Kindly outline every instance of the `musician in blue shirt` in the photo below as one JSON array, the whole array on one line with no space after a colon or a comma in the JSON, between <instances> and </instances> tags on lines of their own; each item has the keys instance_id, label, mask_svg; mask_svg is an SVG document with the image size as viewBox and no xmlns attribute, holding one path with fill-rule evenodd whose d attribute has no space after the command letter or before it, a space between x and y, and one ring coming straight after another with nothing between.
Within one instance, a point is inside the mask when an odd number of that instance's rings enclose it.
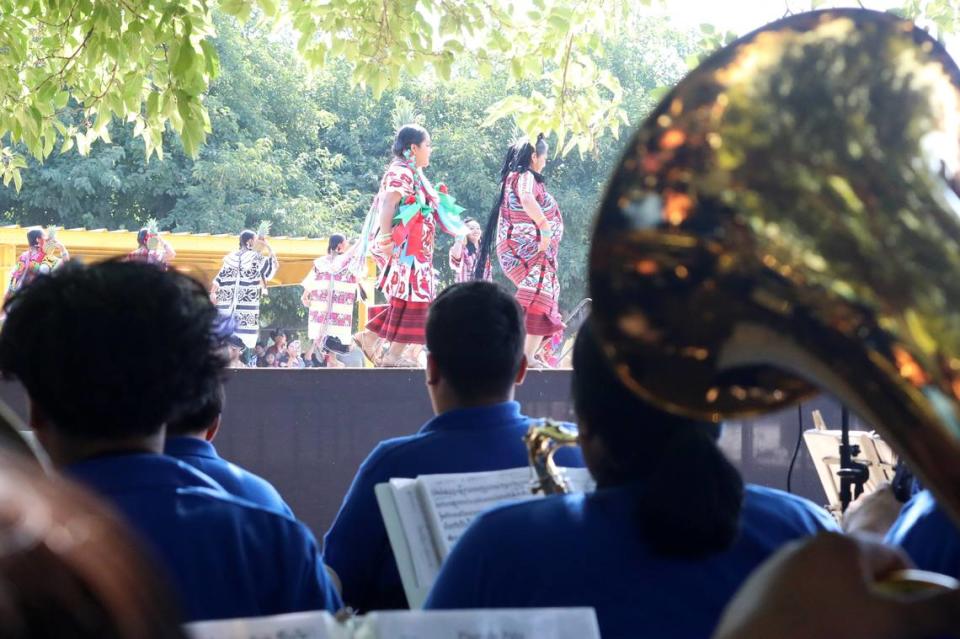
<instances>
[{"instance_id":1,"label":"musician in blue shirt","mask_svg":"<svg viewBox=\"0 0 960 639\"><path fill-rule=\"evenodd\" d=\"M710 636L725 605L752 570L786 542L837 526L825 511L802 499L779 491L743 484L739 473L716 446L719 426L668 415L632 395L612 373L587 323L580 331L574 351L573 397L579 421L581 449L598 486L594 493L551 497L494 508L476 519L448 556L426 602L426 608L594 606L604 639L646 637L701 638Z\"/></svg>"},{"instance_id":2,"label":"musician in blue shirt","mask_svg":"<svg viewBox=\"0 0 960 639\"><path fill-rule=\"evenodd\" d=\"M220 457L212 441L221 427L221 415L225 400L224 390L221 383L205 400L199 408L167 425L164 453L190 465L212 479L229 493L268 509L275 510L293 517L292 511L275 488L266 480Z\"/></svg>"},{"instance_id":3,"label":"musician in blue shirt","mask_svg":"<svg viewBox=\"0 0 960 639\"><path fill-rule=\"evenodd\" d=\"M22 382L29 396L30 424L55 465L108 500L126 519L177 592L186 620L256 616L317 609L338 610L341 601L328 580L313 534L293 518L228 494L215 481L186 464L163 454L164 424L195 409L214 391L226 362L215 327L222 324L203 287L186 276L141 263L107 262L88 266L70 264L17 293L7 305L8 316L0 338L0 371Z\"/></svg>"},{"instance_id":4,"label":"musician in blue shirt","mask_svg":"<svg viewBox=\"0 0 960 639\"><path fill-rule=\"evenodd\" d=\"M939 507L929 490L922 490L904 505L898 518L887 533L885 541L903 548L918 568L941 573L960 578L960 533L947 514Z\"/></svg>"},{"instance_id":5,"label":"musician in blue shirt","mask_svg":"<svg viewBox=\"0 0 960 639\"><path fill-rule=\"evenodd\" d=\"M430 307L426 328L427 365L426 372L427 389L436 415L415 434L381 442L359 468L334 523L325 538L325 560L341 579L344 602L361 611L407 607L407 602L374 493L374 485L399 477L414 478L423 474L480 472L528 466L527 449L522 439L531 423L513 400L515 386L522 383L527 370L523 347L525 336L522 311L513 297L489 282L473 282L453 285L438 295ZM555 457L560 465L582 467L583 462L578 449L563 449Z\"/></svg>"}]
</instances>

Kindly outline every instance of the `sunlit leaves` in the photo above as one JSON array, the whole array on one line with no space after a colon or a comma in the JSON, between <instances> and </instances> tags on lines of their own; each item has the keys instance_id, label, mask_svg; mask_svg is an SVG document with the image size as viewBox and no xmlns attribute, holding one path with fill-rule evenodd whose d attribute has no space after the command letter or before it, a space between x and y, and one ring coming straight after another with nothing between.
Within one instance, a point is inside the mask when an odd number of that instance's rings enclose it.
<instances>
[{"instance_id":1,"label":"sunlit leaves","mask_svg":"<svg viewBox=\"0 0 960 639\"><path fill-rule=\"evenodd\" d=\"M442 89L464 71L490 78L499 68L509 69L511 95L489 108L488 122L511 118L528 133L553 133L557 152L588 151L607 133L616 135L624 119L619 82L595 61L602 57L602 42L616 37L637 4L648 5L653 0L531 0L528 4L505 0L191 0L0 0L0 142L15 159L20 148L41 160L56 152L87 151L98 141L108 142L110 121L129 121L143 140L147 157L163 155L164 135L170 130L178 134L188 155L195 156L211 129L202 98L221 68L213 42L212 10L218 9L242 22L254 18L292 36L301 58L316 69L338 58L350 64L354 84L370 90L376 98L410 80ZM941 37L957 33L960 9L954 0L904 0L903 13L918 20ZM722 45L732 37L708 25L703 28L706 49ZM6 183L19 184L8 161L4 173Z\"/></svg>"}]
</instances>

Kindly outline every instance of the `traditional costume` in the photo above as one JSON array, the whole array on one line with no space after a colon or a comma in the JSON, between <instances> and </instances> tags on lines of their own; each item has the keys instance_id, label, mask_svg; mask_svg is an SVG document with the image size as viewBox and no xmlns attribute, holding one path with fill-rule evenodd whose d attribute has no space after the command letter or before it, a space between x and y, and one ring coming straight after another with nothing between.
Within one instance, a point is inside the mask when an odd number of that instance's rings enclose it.
<instances>
[{"instance_id":1,"label":"traditional costume","mask_svg":"<svg viewBox=\"0 0 960 639\"><path fill-rule=\"evenodd\" d=\"M7 298L40 275L50 273L64 263L64 259L49 252L43 247L31 247L19 256L11 276L7 292Z\"/></svg>"},{"instance_id":2,"label":"traditional costume","mask_svg":"<svg viewBox=\"0 0 960 639\"><path fill-rule=\"evenodd\" d=\"M464 242L459 257L455 256L453 247L451 247L449 254L449 265L454 274L454 282L459 283L473 281L475 268L479 253L476 247L472 252L470 249L472 245L468 242ZM492 281L491 261L487 261L484 271L483 281Z\"/></svg>"},{"instance_id":3,"label":"traditional costume","mask_svg":"<svg viewBox=\"0 0 960 639\"><path fill-rule=\"evenodd\" d=\"M221 313L232 315L237 323L235 333L240 337L247 348L255 348L259 327L260 298L267 281L273 277L278 268L278 262L274 254L264 255L254 249L242 248L225 256L221 268L214 281L218 286L216 293L216 306Z\"/></svg>"},{"instance_id":4,"label":"traditional costume","mask_svg":"<svg viewBox=\"0 0 960 639\"><path fill-rule=\"evenodd\" d=\"M310 339L316 341L330 336L335 337L344 344L349 344L352 334L353 312L357 286L357 277L350 269L350 262L353 257L352 251L342 254L329 254L316 259L311 270L303 280L302 285L310 303L308 313L309 318L308 335Z\"/></svg>"},{"instance_id":5,"label":"traditional costume","mask_svg":"<svg viewBox=\"0 0 960 639\"><path fill-rule=\"evenodd\" d=\"M161 243L157 248L151 249L146 246L141 246L129 253L126 258L126 261L140 262L154 264L165 269L168 268L168 249Z\"/></svg>"},{"instance_id":6,"label":"traditional costume","mask_svg":"<svg viewBox=\"0 0 960 639\"><path fill-rule=\"evenodd\" d=\"M551 336L565 328L559 310L560 287L557 272L557 259L564 228L562 216L556 200L547 192L542 178L531 169L521 172L512 172L507 176L497 232L497 253L502 270L517 287L517 300L525 312L527 335ZM523 194L533 194L541 208L552 233L549 245L545 253L537 250L542 234L521 204Z\"/></svg>"},{"instance_id":7,"label":"traditional costume","mask_svg":"<svg viewBox=\"0 0 960 639\"><path fill-rule=\"evenodd\" d=\"M413 162L394 159L388 167L367 218L362 236L377 263L380 273L378 286L388 299L389 303L386 309L372 317L366 328L390 343L424 344L425 340L425 325L428 306L435 296L433 257L437 225L450 235L461 236L466 234L466 228L459 216L463 210L447 192L442 184L437 191ZM379 232L379 218L382 199L390 192L400 193L400 204L393 220L392 241L389 254L375 240Z\"/></svg>"}]
</instances>

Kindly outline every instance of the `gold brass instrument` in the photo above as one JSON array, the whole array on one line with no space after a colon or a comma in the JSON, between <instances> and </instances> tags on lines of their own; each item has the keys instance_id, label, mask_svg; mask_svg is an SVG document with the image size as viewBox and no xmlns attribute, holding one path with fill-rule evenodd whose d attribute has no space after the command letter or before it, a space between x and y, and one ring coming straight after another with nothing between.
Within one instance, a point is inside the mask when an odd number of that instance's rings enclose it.
<instances>
[{"instance_id":1,"label":"gold brass instrument","mask_svg":"<svg viewBox=\"0 0 960 639\"><path fill-rule=\"evenodd\" d=\"M562 471L553 460L554 456L560 448L578 445L577 431L561 423L548 419L542 419L531 424L524 438L527 447L530 464L537 478L530 490L535 494L541 493L547 495L560 494L570 492L570 486Z\"/></svg>"},{"instance_id":2,"label":"gold brass instrument","mask_svg":"<svg viewBox=\"0 0 960 639\"><path fill-rule=\"evenodd\" d=\"M747 35L712 56L680 82L639 128L611 179L596 222L590 257L590 289L595 327L619 377L637 393L667 411L714 420L772 411L827 388L882 433L960 523L960 70L938 42L916 26L888 14L859 10L827 10L788 17Z\"/></svg>"}]
</instances>

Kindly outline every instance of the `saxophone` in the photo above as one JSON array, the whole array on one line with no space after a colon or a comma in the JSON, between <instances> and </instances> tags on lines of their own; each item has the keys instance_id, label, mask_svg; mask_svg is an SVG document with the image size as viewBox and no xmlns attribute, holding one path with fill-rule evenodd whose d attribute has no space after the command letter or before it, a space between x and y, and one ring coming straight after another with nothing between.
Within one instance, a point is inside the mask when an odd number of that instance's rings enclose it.
<instances>
[{"instance_id":1,"label":"saxophone","mask_svg":"<svg viewBox=\"0 0 960 639\"><path fill-rule=\"evenodd\" d=\"M536 478L531 487L531 493L549 495L568 493L571 489L569 482L564 475L563 469L555 464L554 456L560 448L578 445L578 432L564 424L547 418L532 422L524 438L524 442L527 447L529 462Z\"/></svg>"}]
</instances>

